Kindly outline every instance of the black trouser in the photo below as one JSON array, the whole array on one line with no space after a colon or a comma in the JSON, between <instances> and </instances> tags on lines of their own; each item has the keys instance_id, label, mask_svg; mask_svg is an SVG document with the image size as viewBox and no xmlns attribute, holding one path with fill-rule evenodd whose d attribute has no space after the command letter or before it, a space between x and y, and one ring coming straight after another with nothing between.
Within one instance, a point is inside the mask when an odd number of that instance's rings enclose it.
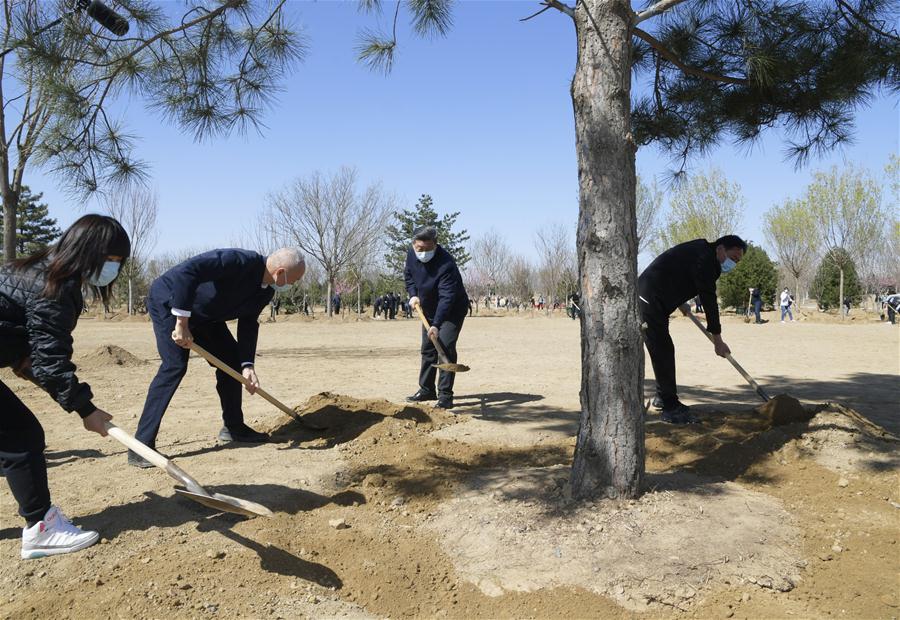
<instances>
[{"instance_id":1,"label":"black trouser","mask_svg":"<svg viewBox=\"0 0 900 620\"><path fill-rule=\"evenodd\" d=\"M38 420L22 401L4 383L0 382L0 466L11 491L19 506L19 513L26 521L29 527L42 519L51 506L47 474L47 467L44 454L45 444L44 431Z\"/></svg>"},{"instance_id":2,"label":"black trouser","mask_svg":"<svg viewBox=\"0 0 900 620\"><path fill-rule=\"evenodd\" d=\"M421 357L422 361L419 378L419 386L424 390L434 392L437 369L431 365L438 363L438 354L423 325L422 332ZM456 345L464 320L464 316L459 319L444 321L439 328L438 339L446 354L449 362L456 363L457 359ZM438 395L452 397L455 373L441 370L438 385Z\"/></svg>"},{"instance_id":3,"label":"black trouser","mask_svg":"<svg viewBox=\"0 0 900 620\"><path fill-rule=\"evenodd\" d=\"M674 406L678 401L676 382L676 373L674 344L669 333L669 314L656 309L641 301L642 320L646 325L644 332L644 341L650 356L657 386L656 391L657 396L662 400L664 409L668 409Z\"/></svg>"},{"instance_id":4,"label":"black trouser","mask_svg":"<svg viewBox=\"0 0 900 620\"><path fill-rule=\"evenodd\" d=\"M176 318L163 304L151 303L149 309L161 361L161 365L149 388L142 415L135 435L137 439L151 447L155 447L155 442L163 416L187 369L189 351L176 344L171 336L176 324ZM189 326L195 342L234 369L241 373L241 364L237 343L224 322L195 324L191 322ZM242 384L217 368L216 375L216 387L222 408L224 424L228 428L243 425L242 398Z\"/></svg>"}]
</instances>

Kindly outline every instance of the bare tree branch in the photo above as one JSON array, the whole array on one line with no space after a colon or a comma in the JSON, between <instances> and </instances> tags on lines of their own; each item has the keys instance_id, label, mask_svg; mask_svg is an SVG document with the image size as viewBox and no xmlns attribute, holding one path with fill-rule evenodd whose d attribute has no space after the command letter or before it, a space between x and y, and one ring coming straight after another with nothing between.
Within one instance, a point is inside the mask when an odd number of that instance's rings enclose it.
<instances>
[{"instance_id":1,"label":"bare tree branch","mask_svg":"<svg viewBox=\"0 0 900 620\"><path fill-rule=\"evenodd\" d=\"M549 7L551 7L567 15L573 19L575 14L575 9L572 7L563 3L558 0L545 0L545 4Z\"/></svg>"},{"instance_id":2,"label":"bare tree branch","mask_svg":"<svg viewBox=\"0 0 900 620\"><path fill-rule=\"evenodd\" d=\"M647 9L643 11L636 13L633 19L633 26L641 22L656 16L687 0L660 0Z\"/></svg>"}]
</instances>

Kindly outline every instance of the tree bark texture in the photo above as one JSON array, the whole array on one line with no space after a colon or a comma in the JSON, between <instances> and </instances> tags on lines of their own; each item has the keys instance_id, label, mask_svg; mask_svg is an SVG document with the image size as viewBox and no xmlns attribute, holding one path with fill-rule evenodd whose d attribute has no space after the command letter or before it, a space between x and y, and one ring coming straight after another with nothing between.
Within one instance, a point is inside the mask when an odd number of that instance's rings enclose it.
<instances>
[{"instance_id":1,"label":"tree bark texture","mask_svg":"<svg viewBox=\"0 0 900 620\"><path fill-rule=\"evenodd\" d=\"M579 273L582 290L581 346L582 350L581 417L572 474L572 487L575 497L635 497L640 493L644 474L644 439L642 398L643 350L637 301L637 243L635 201L635 146L630 132L631 12L629 0L585 0L578 3L574 17L577 32L578 60L572 86L580 192L580 209L577 234Z\"/></svg>"}]
</instances>

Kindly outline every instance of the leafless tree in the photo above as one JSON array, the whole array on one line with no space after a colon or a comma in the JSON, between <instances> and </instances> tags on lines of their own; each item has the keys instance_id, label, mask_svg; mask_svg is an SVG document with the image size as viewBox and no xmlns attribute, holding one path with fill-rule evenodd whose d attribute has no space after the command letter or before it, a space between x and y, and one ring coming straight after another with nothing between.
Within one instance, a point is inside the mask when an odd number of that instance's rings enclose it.
<instances>
[{"instance_id":1,"label":"leafless tree","mask_svg":"<svg viewBox=\"0 0 900 620\"><path fill-rule=\"evenodd\" d=\"M510 260L509 273L509 291L514 298L519 302L528 301L533 294L535 283L535 276L533 266L523 257L519 256L515 256Z\"/></svg>"},{"instance_id":2,"label":"leafless tree","mask_svg":"<svg viewBox=\"0 0 900 620\"><path fill-rule=\"evenodd\" d=\"M487 288L489 293L492 289L495 293L501 287L505 286L508 280L511 252L509 246L504 237L492 228L473 242L470 251L472 258L471 263L467 266L470 270L479 274L479 278Z\"/></svg>"},{"instance_id":3,"label":"leafless tree","mask_svg":"<svg viewBox=\"0 0 900 620\"><path fill-rule=\"evenodd\" d=\"M376 240L382 237L388 215L395 209L395 199L385 193L379 184L372 184L361 192L357 192L357 171L344 166L336 173L327 177L316 171L305 178L297 178L282 190L271 194L267 199L268 207L276 225L299 247L322 266L327 280L326 312L331 316L331 297L338 277L370 250Z\"/></svg>"},{"instance_id":4,"label":"leafless tree","mask_svg":"<svg viewBox=\"0 0 900 620\"><path fill-rule=\"evenodd\" d=\"M158 212L158 197L156 192L140 186L133 186L125 190L104 196L103 203L106 211L123 225L131 241L131 256L122 269L122 275L127 279L128 293L128 314L134 315L134 290L136 282L146 270L146 263L157 241L156 223Z\"/></svg>"},{"instance_id":5,"label":"leafless tree","mask_svg":"<svg viewBox=\"0 0 900 620\"><path fill-rule=\"evenodd\" d=\"M575 244L571 231L561 224L557 222L544 227L538 230L535 235L535 245L540 261L539 272L542 286L547 295L547 309L552 309L553 300L558 294L566 270L570 268L574 257Z\"/></svg>"},{"instance_id":6,"label":"leafless tree","mask_svg":"<svg viewBox=\"0 0 900 620\"><path fill-rule=\"evenodd\" d=\"M638 246L639 253L649 249L659 231L658 219L662 208L662 193L655 182L649 186L638 174L636 181L636 211Z\"/></svg>"}]
</instances>

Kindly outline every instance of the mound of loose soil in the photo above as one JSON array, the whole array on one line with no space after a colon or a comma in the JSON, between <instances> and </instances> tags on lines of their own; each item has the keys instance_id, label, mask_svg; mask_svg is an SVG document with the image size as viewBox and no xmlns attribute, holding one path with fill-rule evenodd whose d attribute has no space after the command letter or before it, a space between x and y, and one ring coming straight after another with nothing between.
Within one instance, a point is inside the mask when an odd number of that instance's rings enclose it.
<instances>
[{"instance_id":1,"label":"mound of loose soil","mask_svg":"<svg viewBox=\"0 0 900 620\"><path fill-rule=\"evenodd\" d=\"M132 367L144 365L146 361L134 355L128 351L116 345L102 345L93 351L80 357L79 364L87 366L117 366Z\"/></svg>"},{"instance_id":2,"label":"mound of loose soil","mask_svg":"<svg viewBox=\"0 0 900 620\"><path fill-rule=\"evenodd\" d=\"M798 400L790 396L782 394L776 396L763 405L755 409L762 417L768 421L771 426L776 426L806 421L810 419L815 415L814 411L805 409Z\"/></svg>"}]
</instances>

